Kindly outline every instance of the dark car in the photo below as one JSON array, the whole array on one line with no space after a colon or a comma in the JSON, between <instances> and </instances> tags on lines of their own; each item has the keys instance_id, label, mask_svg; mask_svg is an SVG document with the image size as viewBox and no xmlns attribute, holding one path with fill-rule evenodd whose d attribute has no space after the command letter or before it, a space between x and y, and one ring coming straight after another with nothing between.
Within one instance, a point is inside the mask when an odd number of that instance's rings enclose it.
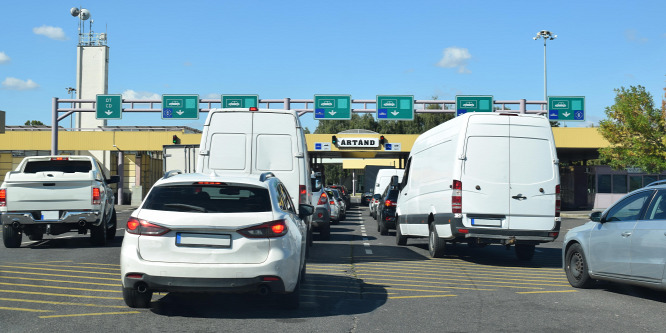
<instances>
[{"instance_id":1,"label":"dark car","mask_svg":"<svg viewBox=\"0 0 666 333\"><path fill-rule=\"evenodd\" d=\"M342 196L342 197L347 205L347 206L351 206L351 200L349 191L348 191L344 185L331 185L330 188L337 189L340 193Z\"/></svg>"},{"instance_id":2,"label":"dark car","mask_svg":"<svg viewBox=\"0 0 666 333\"><path fill-rule=\"evenodd\" d=\"M381 235L388 235L389 229L396 229L396 208L399 191L398 186L392 185L388 185L380 199L377 208L377 214L378 230Z\"/></svg>"},{"instance_id":3,"label":"dark car","mask_svg":"<svg viewBox=\"0 0 666 333\"><path fill-rule=\"evenodd\" d=\"M373 193L368 191L369 192L364 192L362 196L361 201L362 205L367 205L369 204L371 199L372 199Z\"/></svg>"}]
</instances>

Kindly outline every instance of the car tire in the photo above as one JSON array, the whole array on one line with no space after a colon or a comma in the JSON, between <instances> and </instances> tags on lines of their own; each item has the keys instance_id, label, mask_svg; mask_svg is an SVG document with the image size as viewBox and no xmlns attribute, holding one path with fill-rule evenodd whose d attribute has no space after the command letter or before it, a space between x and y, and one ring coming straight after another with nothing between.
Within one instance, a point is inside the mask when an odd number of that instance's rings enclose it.
<instances>
[{"instance_id":1,"label":"car tire","mask_svg":"<svg viewBox=\"0 0 666 333\"><path fill-rule=\"evenodd\" d=\"M595 282L589 275L588 266L585 255L580 244L576 243L568 247L565 257L565 270L567 278L571 286L578 288L589 288L593 286Z\"/></svg>"},{"instance_id":2,"label":"car tire","mask_svg":"<svg viewBox=\"0 0 666 333\"><path fill-rule=\"evenodd\" d=\"M117 223L117 217L115 207L112 211L112 214L110 220L111 228L107 229L106 236L106 241L110 241L114 239L116 235Z\"/></svg>"},{"instance_id":3,"label":"car tire","mask_svg":"<svg viewBox=\"0 0 666 333\"><path fill-rule=\"evenodd\" d=\"M20 229L15 228L10 225L3 225L3 243L6 248L19 248L21 244L22 238L22 233Z\"/></svg>"},{"instance_id":4,"label":"car tire","mask_svg":"<svg viewBox=\"0 0 666 333\"><path fill-rule=\"evenodd\" d=\"M446 241L438 237L438 233L433 222L430 227L430 231L428 241L428 247L429 253L432 258L439 258L443 257L445 253L445 249Z\"/></svg>"},{"instance_id":5,"label":"car tire","mask_svg":"<svg viewBox=\"0 0 666 333\"><path fill-rule=\"evenodd\" d=\"M320 229L320 235L322 240L326 240L326 241L330 240L330 224L324 224Z\"/></svg>"},{"instance_id":6,"label":"car tire","mask_svg":"<svg viewBox=\"0 0 666 333\"><path fill-rule=\"evenodd\" d=\"M522 261L528 261L532 259L534 255L535 251L535 245L531 244L516 244L515 246L515 250L517 258Z\"/></svg>"},{"instance_id":7,"label":"car tire","mask_svg":"<svg viewBox=\"0 0 666 333\"><path fill-rule=\"evenodd\" d=\"M306 274L307 262L304 262L302 271L301 272L300 279L300 283L305 283L306 281Z\"/></svg>"},{"instance_id":8,"label":"car tire","mask_svg":"<svg viewBox=\"0 0 666 333\"><path fill-rule=\"evenodd\" d=\"M401 234L400 226L396 221L396 245L403 246L405 246L407 243L407 239L408 237Z\"/></svg>"},{"instance_id":9,"label":"car tire","mask_svg":"<svg viewBox=\"0 0 666 333\"><path fill-rule=\"evenodd\" d=\"M294 292L279 295L280 297L279 301L283 307L290 310L294 310L299 308L300 304L300 280L293 291Z\"/></svg>"},{"instance_id":10,"label":"car tire","mask_svg":"<svg viewBox=\"0 0 666 333\"><path fill-rule=\"evenodd\" d=\"M378 222L379 227L379 231L381 235L385 236L388 235L388 231L389 231L387 226L383 219L380 219ZM380 216L381 218L381 215Z\"/></svg>"},{"instance_id":11,"label":"car tire","mask_svg":"<svg viewBox=\"0 0 666 333\"><path fill-rule=\"evenodd\" d=\"M131 308L149 308L151 303L152 295L152 291L147 291L143 293L139 293L136 289L128 288L123 288L123 298L127 306Z\"/></svg>"},{"instance_id":12,"label":"car tire","mask_svg":"<svg viewBox=\"0 0 666 333\"><path fill-rule=\"evenodd\" d=\"M106 240L107 224L105 220L102 220L102 221L99 226L93 226L90 228L91 234L90 240L92 245L97 246L105 246L106 244Z\"/></svg>"}]
</instances>

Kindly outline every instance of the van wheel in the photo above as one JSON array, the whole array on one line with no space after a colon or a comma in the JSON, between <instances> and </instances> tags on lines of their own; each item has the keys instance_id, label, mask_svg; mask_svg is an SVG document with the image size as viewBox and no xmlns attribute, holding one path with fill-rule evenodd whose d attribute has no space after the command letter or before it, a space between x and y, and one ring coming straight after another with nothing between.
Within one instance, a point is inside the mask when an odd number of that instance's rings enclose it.
<instances>
[{"instance_id":1,"label":"van wheel","mask_svg":"<svg viewBox=\"0 0 666 333\"><path fill-rule=\"evenodd\" d=\"M407 243L407 236L403 236L401 233L400 226L397 222L396 224L396 244L400 246L405 246Z\"/></svg>"},{"instance_id":2,"label":"van wheel","mask_svg":"<svg viewBox=\"0 0 666 333\"><path fill-rule=\"evenodd\" d=\"M324 240L330 240L330 224L326 224L320 228L320 235L323 241Z\"/></svg>"},{"instance_id":3,"label":"van wheel","mask_svg":"<svg viewBox=\"0 0 666 333\"><path fill-rule=\"evenodd\" d=\"M21 244L22 237L22 233L20 229L15 228L10 225L3 225L3 241L6 248L19 248Z\"/></svg>"},{"instance_id":4,"label":"van wheel","mask_svg":"<svg viewBox=\"0 0 666 333\"><path fill-rule=\"evenodd\" d=\"M571 286L578 288L589 288L593 286L595 282L589 275L586 259L581 247L580 244L577 243L570 246L567 251L565 257L565 270L567 278Z\"/></svg>"},{"instance_id":5,"label":"van wheel","mask_svg":"<svg viewBox=\"0 0 666 333\"><path fill-rule=\"evenodd\" d=\"M90 240L92 245L97 246L105 246L106 244L106 240L107 224L103 219L99 226L92 226L90 230L91 232L91 236Z\"/></svg>"},{"instance_id":6,"label":"van wheel","mask_svg":"<svg viewBox=\"0 0 666 333\"><path fill-rule=\"evenodd\" d=\"M430 227L429 240L428 245L430 256L433 258L440 258L444 256L445 252L445 244L446 244L445 240L438 237L437 231L433 222Z\"/></svg>"},{"instance_id":7,"label":"van wheel","mask_svg":"<svg viewBox=\"0 0 666 333\"><path fill-rule=\"evenodd\" d=\"M535 249L535 245L531 244L516 244L515 246L515 250L517 258L522 261L528 261L532 259L534 255Z\"/></svg>"},{"instance_id":8,"label":"van wheel","mask_svg":"<svg viewBox=\"0 0 666 333\"><path fill-rule=\"evenodd\" d=\"M108 229L106 233L106 240L110 241L114 239L116 235L117 223L117 217L116 213L115 208L112 210L112 214L110 219L109 224L112 224L111 229Z\"/></svg>"}]
</instances>

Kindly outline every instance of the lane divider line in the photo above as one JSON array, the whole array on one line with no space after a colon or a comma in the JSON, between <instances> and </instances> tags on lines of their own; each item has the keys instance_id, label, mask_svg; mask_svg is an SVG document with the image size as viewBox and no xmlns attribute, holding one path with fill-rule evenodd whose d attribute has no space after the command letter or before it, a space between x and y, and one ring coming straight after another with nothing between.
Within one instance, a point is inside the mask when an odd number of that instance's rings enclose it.
<instances>
[{"instance_id":1,"label":"lane divider line","mask_svg":"<svg viewBox=\"0 0 666 333\"><path fill-rule=\"evenodd\" d=\"M138 314L142 312L136 311L124 311L122 312L118 312L96 313L75 314L63 315L55 315L43 316L39 316L39 318L43 319L52 318L73 317L85 316L89 316L110 315L131 314Z\"/></svg>"}]
</instances>

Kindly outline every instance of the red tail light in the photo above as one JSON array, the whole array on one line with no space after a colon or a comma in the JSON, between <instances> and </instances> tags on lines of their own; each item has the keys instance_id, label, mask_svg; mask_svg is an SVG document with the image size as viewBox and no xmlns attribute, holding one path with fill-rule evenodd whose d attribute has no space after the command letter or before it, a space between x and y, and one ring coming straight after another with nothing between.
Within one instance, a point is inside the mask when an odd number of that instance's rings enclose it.
<instances>
[{"instance_id":1,"label":"red tail light","mask_svg":"<svg viewBox=\"0 0 666 333\"><path fill-rule=\"evenodd\" d=\"M331 205L335 205L335 201L333 200L332 200L328 203Z\"/></svg>"},{"instance_id":2,"label":"red tail light","mask_svg":"<svg viewBox=\"0 0 666 333\"><path fill-rule=\"evenodd\" d=\"M396 201L386 200L385 202L385 206L387 207L396 206L397 204L397 202Z\"/></svg>"},{"instance_id":3,"label":"red tail light","mask_svg":"<svg viewBox=\"0 0 666 333\"><path fill-rule=\"evenodd\" d=\"M0 207L5 207L6 205L6 189L0 189Z\"/></svg>"},{"instance_id":4,"label":"red tail light","mask_svg":"<svg viewBox=\"0 0 666 333\"><path fill-rule=\"evenodd\" d=\"M256 107L251 107L250 106L249 111L258 111L258 108Z\"/></svg>"},{"instance_id":5,"label":"red tail light","mask_svg":"<svg viewBox=\"0 0 666 333\"><path fill-rule=\"evenodd\" d=\"M327 197L325 193L322 193L318 201L317 205L324 205L326 203L327 199Z\"/></svg>"},{"instance_id":6,"label":"red tail light","mask_svg":"<svg viewBox=\"0 0 666 333\"><path fill-rule=\"evenodd\" d=\"M171 230L167 228L159 225L157 225L147 221L138 219L133 217L130 217L127 222L126 230L130 233L139 235L144 236L160 236L165 234Z\"/></svg>"},{"instance_id":7,"label":"red tail light","mask_svg":"<svg viewBox=\"0 0 666 333\"><path fill-rule=\"evenodd\" d=\"M300 185L299 188L299 205L307 203L307 187L304 185Z\"/></svg>"},{"instance_id":8,"label":"red tail light","mask_svg":"<svg viewBox=\"0 0 666 333\"><path fill-rule=\"evenodd\" d=\"M287 225L285 220L276 220L274 221L267 222L259 225L243 229L237 230L237 232L247 238L271 238L280 237L286 235L288 230Z\"/></svg>"},{"instance_id":9,"label":"red tail light","mask_svg":"<svg viewBox=\"0 0 666 333\"><path fill-rule=\"evenodd\" d=\"M100 189L98 188L93 188L92 191L92 204L95 205L99 205L101 202L101 198Z\"/></svg>"},{"instance_id":10,"label":"red tail light","mask_svg":"<svg viewBox=\"0 0 666 333\"><path fill-rule=\"evenodd\" d=\"M458 229L458 233L459 232L463 234L468 234L469 232L469 230L467 229Z\"/></svg>"},{"instance_id":11,"label":"red tail light","mask_svg":"<svg viewBox=\"0 0 666 333\"><path fill-rule=\"evenodd\" d=\"M462 213L462 182L458 180L453 180L452 189L453 189L452 194L452 213Z\"/></svg>"},{"instance_id":12,"label":"red tail light","mask_svg":"<svg viewBox=\"0 0 666 333\"><path fill-rule=\"evenodd\" d=\"M560 217L560 208L562 205L562 196L560 193L560 185L556 185L558 186L555 186L555 217Z\"/></svg>"},{"instance_id":13,"label":"red tail light","mask_svg":"<svg viewBox=\"0 0 666 333\"><path fill-rule=\"evenodd\" d=\"M53 161L68 161L68 158L66 157L54 157L49 160Z\"/></svg>"}]
</instances>

